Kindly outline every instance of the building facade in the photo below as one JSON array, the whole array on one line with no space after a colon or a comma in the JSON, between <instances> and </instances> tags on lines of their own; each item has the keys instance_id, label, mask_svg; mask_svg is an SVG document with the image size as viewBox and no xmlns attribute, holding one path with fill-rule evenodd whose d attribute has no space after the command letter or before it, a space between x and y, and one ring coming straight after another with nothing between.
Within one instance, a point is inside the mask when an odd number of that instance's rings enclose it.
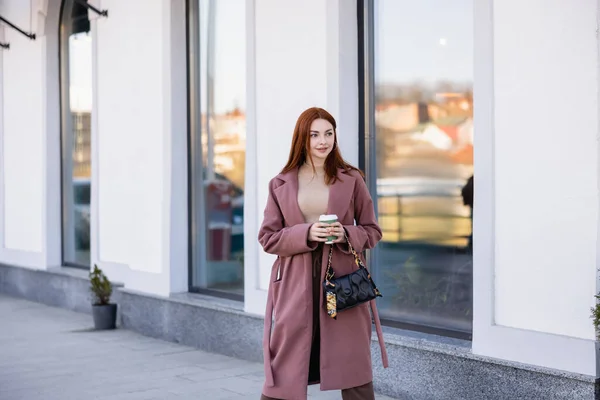
<instances>
[{"instance_id":1,"label":"building facade","mask_svg":"<svg viewBox=\"0 0 600 400\"><path fill-rule=\"evenodd\" d=\"M593 398L598 374L597 347L590 312L598 288L599 84L598 2L487 0L424 1L388 0L87 0L0 0L0 188L0 291L82 311L90 309L85 288L85 272L97 264L120 288L114 296L121 306L120 324L147 334L253 360L260 359L260 335L273 256L264 253L256 240L270 180L286 162L296 117L307 107L321 106L337 117L340 148L345 159L364 170L384 235L381 244L368 254L369 266L385 297L378 299L392 361L391 369L382 370L373 352L377 391L413 399Z\"/></svg>"}]
</instances>

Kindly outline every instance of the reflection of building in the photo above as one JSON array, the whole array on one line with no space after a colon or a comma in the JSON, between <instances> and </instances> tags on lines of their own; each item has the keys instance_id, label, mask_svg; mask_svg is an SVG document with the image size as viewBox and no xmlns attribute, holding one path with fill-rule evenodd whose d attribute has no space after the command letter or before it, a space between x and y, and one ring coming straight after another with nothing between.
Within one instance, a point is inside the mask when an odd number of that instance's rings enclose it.
<instances>
[{"instance_id":1,"label":"reflection of building","mask_svg":"<svg viewBox=\"0 0 600 400\"><path fill-rule=\"evenodd\" d=\"M388 102L386 106L378 109L375 116L378 135L378 159L378 176L382 178L404 176L442 176L465 179L472 174L472 149L473 127L472 117L461 109L455 116L449 113L456 108L442 106L436 103L425 105L421 103L395 104Z\"/></svg>"},{"instance_id":2,"label":"reflection of building","mask_svg":"<svg viewBox=\"0 0 600 400\"><path fill-rule=\"evenodd\" d=\"M88 112L73 112L72 115L73 139L73 173L74 177L90 177L91 173L91 114Z\"/></svg>"},{"instance_id":3,"label":"reflection of building","mask_svg":"<svg viewBox=\"0 0 600 400\"><path fill-rule=\"evenodd\" d=\"M240 188L244 188L245 147L246 139L246 118L244 113L238 109L236 109L226 114L219 114L214 117L210 124L210 129L214 142L213 153L214 171L225 176ZM205 133L202 138L204 153L206 158L208 153L208 138ZM206 126L206 116L203 116L203 126Z\"/></svg>"}]
</instances>

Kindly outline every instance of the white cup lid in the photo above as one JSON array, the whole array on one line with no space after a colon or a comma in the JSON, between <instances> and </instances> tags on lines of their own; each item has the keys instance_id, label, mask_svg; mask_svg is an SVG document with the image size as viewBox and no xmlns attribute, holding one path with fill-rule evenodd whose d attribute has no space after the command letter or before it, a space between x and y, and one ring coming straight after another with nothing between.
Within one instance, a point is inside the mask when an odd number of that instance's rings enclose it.
<instances>
[{"instance_id":1,"label":"white cup lid","mask_svg":"<svg viewBox=\"0 0 600 400\"><path fill-rule=\"evenodd\" d=\"M329 215L320 215L319 221L324 221L337 220L337 215L333 214Z\"/></svg>"}]
</instances>

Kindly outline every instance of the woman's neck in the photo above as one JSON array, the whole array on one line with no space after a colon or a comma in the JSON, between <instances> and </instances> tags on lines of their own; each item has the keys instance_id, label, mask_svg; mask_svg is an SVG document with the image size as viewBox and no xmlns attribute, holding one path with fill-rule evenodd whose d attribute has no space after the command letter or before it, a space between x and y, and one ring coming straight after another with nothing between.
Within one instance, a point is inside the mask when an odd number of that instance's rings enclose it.
<instances>
[{"instance_id":1,"label":"woman's neck","mask_svg":"<svg viewBox=\"0 0 600 400\"><path fill-rule=\"evenodd\" d=\"M311 164L310 160L306 160L303 167L316 170L318 172L323 172L325 168L324 163L316 163L312 162Z\"/></svg>"},{"instance_id":2,"label":"woman's neck","mask_svg":"<svg viewBox=\"0 0 600 400\"><path fill-rule=\"evenodd\" d=\"M300 168L301 173L305 175L305 176L309 176L313 179L317 177L320 179L325 179L325 170L324 165L316 165L312 163L309 162L311 161L306 161Z\"/></svg>"}]
</instances>

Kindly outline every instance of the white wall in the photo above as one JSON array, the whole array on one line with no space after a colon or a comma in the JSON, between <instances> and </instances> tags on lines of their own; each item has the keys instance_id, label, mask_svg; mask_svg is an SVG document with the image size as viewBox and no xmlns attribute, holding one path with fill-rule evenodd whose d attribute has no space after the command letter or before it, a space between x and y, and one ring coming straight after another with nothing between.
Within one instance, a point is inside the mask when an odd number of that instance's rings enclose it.
<instances>
[{"instance_id":1,"label":"white wall","mask_svg":"<svg viewBox=\"0 0 600 400\"><path fill-rule=\"evenodd\" d=\"M0 241L0 262L36 268L59 265L60 261L60 193L58 187L60 176L59 164L58 69L57 26L59 13L40 8L45 4L32 4L16 0L5 0L0 10L3 16L26 31L36 33L38 39L33 41L9 27L3 27L3 41L10 43L10 50L3 50L1 56L1 84L2 102L0 134ZM44 22L51 28L44 32ZM50 6L57 2L50 0Z\"/></svg>"},{"instance_id":2,"label":"white wall","mask_svg":"<svg viewBox=\"0 0 600 400\"><path fill-rule=\"evenodd\" d=\"M127 288L163 295L176 291L187 291L187 211L186 138L187 134L185 8L185 0L121 1L102 0L101 7L109 10L109 17L96 20L94 24L95 93L93 138L95 146L93 160L93 196L97 203L93 208L94 233L92 258L102 266L113 280L124 282Z\"/></svg>"},{"instance_id":3,"label":"white wall","mask_svg":"<svg viewBox=\"0 0 600 400\"><path fill-rule=\"evenodd\" d=\"M589 317L596 285L598 210L598 78L597 3L592 0L579 1L576 7L568 0L548 2L541 0L530 1L505 0L498 2L487 1L476 4L475 47L476 70L475 173L476 177L474 299L475 303L473 351L481 354L592 375L596 374L593 328Z\"/></svg>"},{"instance_id":4,"label":"white wall","mask_svg":"<svg viewBox=\"0 0 600 400\"><path fill-rule=\"evenodd\" d=\"M97 179L99 202L99 256L101 260L125 263L135 270L156 273L161 273L161 203L163 186L161 169L163 161L162 143L163 127L163 101L162 30L161 1L141 2L104 1L102 6L109 9L110 18L97 20L96 41L97 78L96 110L98 141L97 161L99 170ZM135 19L135 23L128 23L143 8L144 17Z\"/></svg>"},{"instance_id":5,"label":"white wall","mask_svg":"<svg viewBox=\"0 0 600 400\"><path fill-rule=\"evenodd\" d=\"M496 272L496 322L502 325L591 339L594 333L589 318L589 308L595 288L596 240L598 193L598 118L597 39L593 33L596 28L596 0L579 1L576 8L567 0L549 3L542 0L521 5L519 14L514 12L517 2L495 2L495 86L503 89L496 92L496 233L497 245Z\"/></svg>"},{"instance_id":6,"label":"white wall","mask_svg":"<svg viewBox=\"0 0 600 400\"><path fill-rule=\"evenodd\" d=\"M40 117L43 113L42 75L39 70L42 60L42 43L38 41L31 41L12 29L5 29L5 38L11 45L11 50L3 52L4 121L3 125L3 163L2 168L4 175L4 245L9 249L36 252L42 252L42 196L43 180L42 167L43 121ZM3 13L15 23L29 30L29 7L23 7L13 0L4 4Z\"/></svg>"},{"instance_id":7,"label":"white wall","mask_svg":"<svg viewBox=\"0 0 600 400\"><path fill-rule=\"evenodd\" d=\"M343 0L328 1L310 0L299 2L284 2L276 0L253 0L248 5L248 27L250 48L255 50L248 53L248 93L249 113L255 112L254 118L248 120L247 138L256 138L248 144L247 161L246 207L253 206L253 210L246 210L245 224L246 248L246 266L258 265L258 269L245 268L245 307L248 312L263 314L269 273L274 258L257 249L257 232L261 222L268 191L268 181L282 169L287 159L295 122L302 111L313 106L323 107L331 112L337 120L342 152L350 162L356 163L358 157L356 144L358 139L358 110L356 2Z\"/></svg>"}]
</instances>

